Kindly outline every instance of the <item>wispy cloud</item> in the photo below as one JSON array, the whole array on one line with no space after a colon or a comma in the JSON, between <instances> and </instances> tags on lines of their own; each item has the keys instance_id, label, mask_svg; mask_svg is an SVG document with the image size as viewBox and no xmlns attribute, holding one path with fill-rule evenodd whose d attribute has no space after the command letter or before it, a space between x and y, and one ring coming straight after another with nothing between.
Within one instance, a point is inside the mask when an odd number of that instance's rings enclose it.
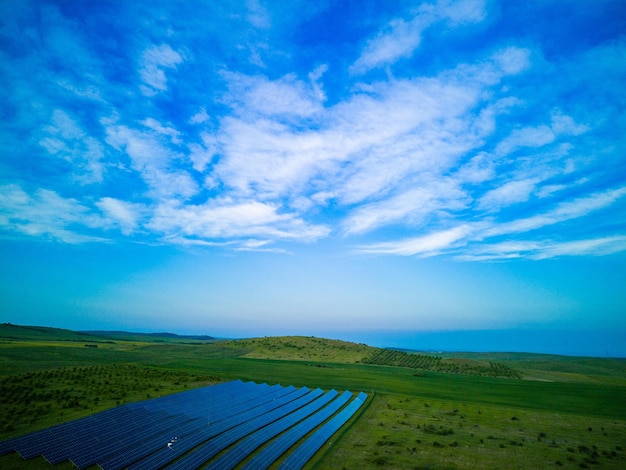
<instances>
[{"instance_id":1,"label":"wispy cloud","mask_svg":"<svg viewBox=\"0 0 626 470\"><path fill-rule=\"evenodd\" d=\"M507 182L499 187L485 193L478 202L478 208L482 210L498 210L506 206L527 201L534 190L538 182L536 179L526 179Z\"/></svg>"},{"instance_id":2,"label":"wispy cloud","mask_svg":"<svg viewBox=\"0 0 626 470\"><path fill-rule=\"evenodd\" d=\"M43 128L44 136L38 143L50 153L50 154L67 162L71 165L75 180L84 183L97 183L103 180L103 167L102 160L104 156L104 148L98 140L86 134L84 130L63 110L57 109L52 114L51 123Z\"/></svg>"},{"instance_id":3,"label":"wispy cloud","mask_svg":"<svg viewBox=\"0 0 626 470\"><path fill-rule=\"evenodd\" d=\"M166 141L171 139L174 132L174 140L177 141L177 131L171 129L166 132L152 120L147 121L157 130L147 131L131 128L106 120L105 127L107 136L106 142L116 150L124 152L131 160L132 168L139 173L151 192L156 198L173 196L188 198L198 193L198 185L186 169L178 168L175 164L178 157L177 149L170 147Z\"/></svg>"},{"instance_id":4,"label":"wispy cloud","mask_svg":"<svg viewBox=\"0 0 626 470\"><path fill-rule=\"evenodd\" d=\"M374 68L391 64L399 59L409 57L420 45L423 31L438 21L448 20L451 25L456 26L468 23L481 22L486 16L484 0L469 0L453 1L443 0L434 4L424 3L418 8L416 13L409 19L395 18L373 38L368 40L361 55L350 68L351 72L357 74L366 72Z\"/></svg>"},{"instance_id":5,"label":"wispy cloud","mask_svg":"<svg viewBox=\"0 0 626 470\"><path fill-rule=\"evenodd\" d=\"M143 52L141 60L141 67L139 71L140 76L144 84L141 87L142 93L148 96L167 90L167 78L165 74L165 69L173 69L179 64L183 62L183 58L167 44L162 44L158 46L154 45L149 47Z\"/></svg>"},{"instance_id":6,"label":"wispy cloud","mask_svg":"<svg viewBox=\"0 0 626 470\"><path fill-rule=\"evenodd\" d=\"M146 215L146 208L139 204L132 203L109 197L104 197L94 204L102 211L104 217L111 221L111 225L118 225L123 234L130 235L138 228L140 220Z\"/></svg>"},{"instance_id":7,"label":"wispy cloud","mask_svg":"<svg viewBox=\"0 0 626 470\"><path fill-rule=\"evenodd\" d=\"M352 211L343 224L344 230L347 235L368 232L380 227L401 223L412 226L418 226L428 219L443 212L449 211L460 210L466 207L468 200L466 193L452 180L437 180L430 182L422 181L420 187L409 189L392 197L382 200L363 205Z\"/></svg>"},{"instance_id":8,"label":"wispy cloud","mask_svg":"<svg viewBox=\"0 0 626 470\"><path fill-rule=\"evenodd\" d=\"M482 245L469 250L464 255L459 255L458 259L465 261L485 261L515 259L523 258L537 260L566 256L604 256L619 252L626 251L626 236L613 236L608 237L562 242L548 240L542 241L524 241L506 242Z\"/></svg>"},{"instance_id":9,"label":"wispy cloud","mask_svg":"<svg viewBox=\"0 0 626 470\"><path fill-rule=\"evenodd\" d=\"M553 209L538 215L512 221L498 223L489 218L422 236L381 243L375 243L359 246L356 252L365 253L390 254L406 256L447 253L455 255L458 260L470 261L515 258L543 259L562 255L607 254L624 250L624 236L601 237L596 239L565 242L517 240L493 243L487 240L497 237L525 234L549 226L586 216L595 211L608 207L626 195L626 188L619 188L559 204ZM465 254L458 254L460 246Z\"/></svg>"},{"instance_id":10,"label":"wispy cloud","mask_svg":"<svg viewBox=\"0 0 626 470\"><path fill-rule=\"evenodd\" d=\"M593 232L584 218L622 207L625 191L623 181L623 86L626 43L622 36L590 45L580 44L559 55L540 39L531 41L506 28L510 18L490 14L493 4L482 0L428 1L403 9L391 4L359 19L334 17L342 34L325 35L312 26L332 4L280 7L255 1L218 7L208 4L182 10L174 22L171 4L146 10L148 31L138 27L138 15L121 15L116 23L95 8L92 28L84 28L80 13L38 3L22 6L0 26L5 37L21 37L22 43L0 50L1 108L6 124L0 131L3 152L0 179L7 192L2 196L2 231L73 242L123 237L144 241L250 250L284 251L286 243L307 243L333 236L350 245L360 243L358 252L419 256L440 254L475 260L493 255L479 248L498 246L503 255L539 259L565 247L573 253L592 253L560 232L564 222L586 226L599 251L620 248L618 223L604 223ZM111 40L102 40L105 29Z\"/></svg>"},{"instance_id":11,"label":"wispy cloud","mask_svg":"<svg viewBox=\"0 0 626 470\"><path fill-rule=\"evenodd\" d=\"M496 154L501 155L506 155L511 153L520 148L529 147L542 147L555 141L558 136L565 135L578 135L583 133L589 129L584 125L576 124L572 118L556 112L552 117L552 121L551 125L543 125L535 127L527 127L519 129L515 129L509 136L499 143L495 150Z\"/></svg>"},{"instance_id":12,"label":"wispy cloud","mask_svg":"<svg viewBox=\"0 0 626 470\"><path fill-rule=\"evenodd\" d=\"M466 238L468 234L472 233L475 229L468 225L460 226L436 232L426 235L397 241L377 243L361 246L356 249L357 253L370 254L389 254L407 256L433 256L439 254L442 250L447 250L461 242Z\"/></svg>"},{"instance_id":13,"label":"wispy cloud","mask_svg":"<svg viewBox=\"0 0 626 470\"><path fill-rule=\"evenodd\" d=\"M485 231L484 236L488 237L506 234L522 233L567 221L573 219L583 217L594 211L608 207L626 194L626 188L622 187L589 195L560 203L553 209L533 216L499 224Z\"/></svg>"},{"instance_id":14,"label":"wispy cloud","mask_svg":"<svg viewBox=\"0 0 626 470\"><path fill-rule=\"evenodd\" d=\"M148 228L169 237L176 233L181 237L188 237L204 239L246 239L262 237L271 240L312 241L328 235L329 231L327 227L310 225L292 214L279 212L276 206L255 201L238 203L226 200L197 206L187 205L183 206L173 201L163 203L156 208L153 218L148 224ZM250 247L249 242L244 242L242 246Z\"/></svg>"},{"instance_id":15,"label":"wispy cloud","mask_svg":"<svg viewBox=\"0 0 626 470\"><path fill-rule=\"evenodd\" d=\"M88 207L73 199L66 199L61 197L54 191L39 189L34 195L30 195L16 184L0 186L0 226L13 231L31 236L74 244L87 242L106 241L107 239L99 236L82 234L74 229L80 226L91 228L102 228L105 222Z\"/></svg>"}]
</instances>

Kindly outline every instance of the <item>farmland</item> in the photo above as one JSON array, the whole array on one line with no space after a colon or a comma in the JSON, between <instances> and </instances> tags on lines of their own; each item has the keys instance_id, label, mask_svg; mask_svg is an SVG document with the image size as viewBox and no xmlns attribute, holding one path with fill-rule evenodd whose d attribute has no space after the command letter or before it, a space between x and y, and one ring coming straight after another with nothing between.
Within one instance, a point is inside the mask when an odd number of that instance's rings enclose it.
<instances>
[{"instance_id":1,"label":"farmland","mask_svg":"<svg viewBox=\"0 0 626 470\"><path fill-rule=\"evenodd\" d=\"M0 438L7 438L127 403L232 379L252 380L261 383L341 389L362 390L371 395L364 409L348 428L309 464L321 468L601 468L623 468L626 464L626 405L623 400L626 390L626 360L504 354L477 354L435 355L399 353L341 341L307 337L259 338L234 341L193 340L189 338L129 338L86 335L65 330L34 329L0 325ZM14 453L0 458L1 468L39 468L41 461L23 461Z\"/></svg>"}]
</instances>

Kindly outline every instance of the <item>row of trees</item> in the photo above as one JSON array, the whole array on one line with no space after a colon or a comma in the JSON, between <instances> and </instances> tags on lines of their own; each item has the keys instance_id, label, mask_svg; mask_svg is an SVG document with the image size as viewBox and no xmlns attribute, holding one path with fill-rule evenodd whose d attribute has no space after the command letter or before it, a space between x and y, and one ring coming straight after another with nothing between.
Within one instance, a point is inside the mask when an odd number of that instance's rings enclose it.
<instances>
[{"instance_id":1,"label":"row of trees","mask_svg":"<svg viewBox=\"0 0 626 470\"><path fill-rule=\"evenodd\" d=\"M521 373L515 369L505 364L490 361L487 365L478 361L446 359L436 356L422 354L408 353L401 351L389 349L379 349L370 356L360 361L365 364L385 365L399 367L404 367L416 369L450 373L498 377L517 378L521 378Z\"/></svg>"},{"instance_id":2,"label":"row of trees","mask_svg":"<svg viewBox=\"0 0 626 470\"><path fill-rule=\"evenodd\" d=\"M12 375L0 378L0 439L17 431L38 427L37 423L48 421L54 415L75 417L81 414L88 414L128 402L154 397L161 394L182 390L193 384L198 384L216 380L216 377L192 374L129 364L108 364L83 367L69 367Z\"/></svg>"}]
</instances>

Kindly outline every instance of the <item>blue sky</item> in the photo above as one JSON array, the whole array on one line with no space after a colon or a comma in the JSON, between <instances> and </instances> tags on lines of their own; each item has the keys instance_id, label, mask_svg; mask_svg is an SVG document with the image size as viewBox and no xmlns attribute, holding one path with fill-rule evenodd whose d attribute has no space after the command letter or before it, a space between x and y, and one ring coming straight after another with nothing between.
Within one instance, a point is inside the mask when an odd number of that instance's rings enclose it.
<instances>
[{"instance_id":1,"label":"blue sky","mask_svg":"<svg viewBox=\"0 0 626 470\"><path fill-rule=\"evenodd\" d=\"M310 334L392 342L407 332L510 331L529 338L532 332L569 332L595 331L599 350L626 356L626 68L626 8L622 1L520 2L471 0L418 2L370 1L91 2L38 0L0 2L0 185L1 321L82 329L161 330L231 336ZM482 335L475 348L490 348Z\"/></svg>"}]
</instances>

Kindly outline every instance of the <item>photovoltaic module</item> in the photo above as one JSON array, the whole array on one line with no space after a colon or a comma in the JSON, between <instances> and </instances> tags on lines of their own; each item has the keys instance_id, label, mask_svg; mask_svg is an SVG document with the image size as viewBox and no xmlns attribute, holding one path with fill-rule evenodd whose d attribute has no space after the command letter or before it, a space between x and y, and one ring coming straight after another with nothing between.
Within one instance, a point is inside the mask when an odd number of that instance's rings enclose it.
<instances>
[{"instance_id":1,"label":"photovoltaic module","mask_svg":"<svg viewBox=\"0 0 626 470\"><path fill-rule=\"evenodd\" d=\"M361 391L356 397L349 391L340 394L336 391L254 383L237 380L125 405L83 418L11 439L0 443L0 456L16 451L25 459L43 456L51 465L69 460L80 470L96 465L104 470L117 469L153 469L157 468L192 469L207 465L213 469L230 469L244 462L245 469L265 469L282 457L281 469L300 469L330 437L348 421L367 399L367 395Z\"/></svg>"}]
</instances>

